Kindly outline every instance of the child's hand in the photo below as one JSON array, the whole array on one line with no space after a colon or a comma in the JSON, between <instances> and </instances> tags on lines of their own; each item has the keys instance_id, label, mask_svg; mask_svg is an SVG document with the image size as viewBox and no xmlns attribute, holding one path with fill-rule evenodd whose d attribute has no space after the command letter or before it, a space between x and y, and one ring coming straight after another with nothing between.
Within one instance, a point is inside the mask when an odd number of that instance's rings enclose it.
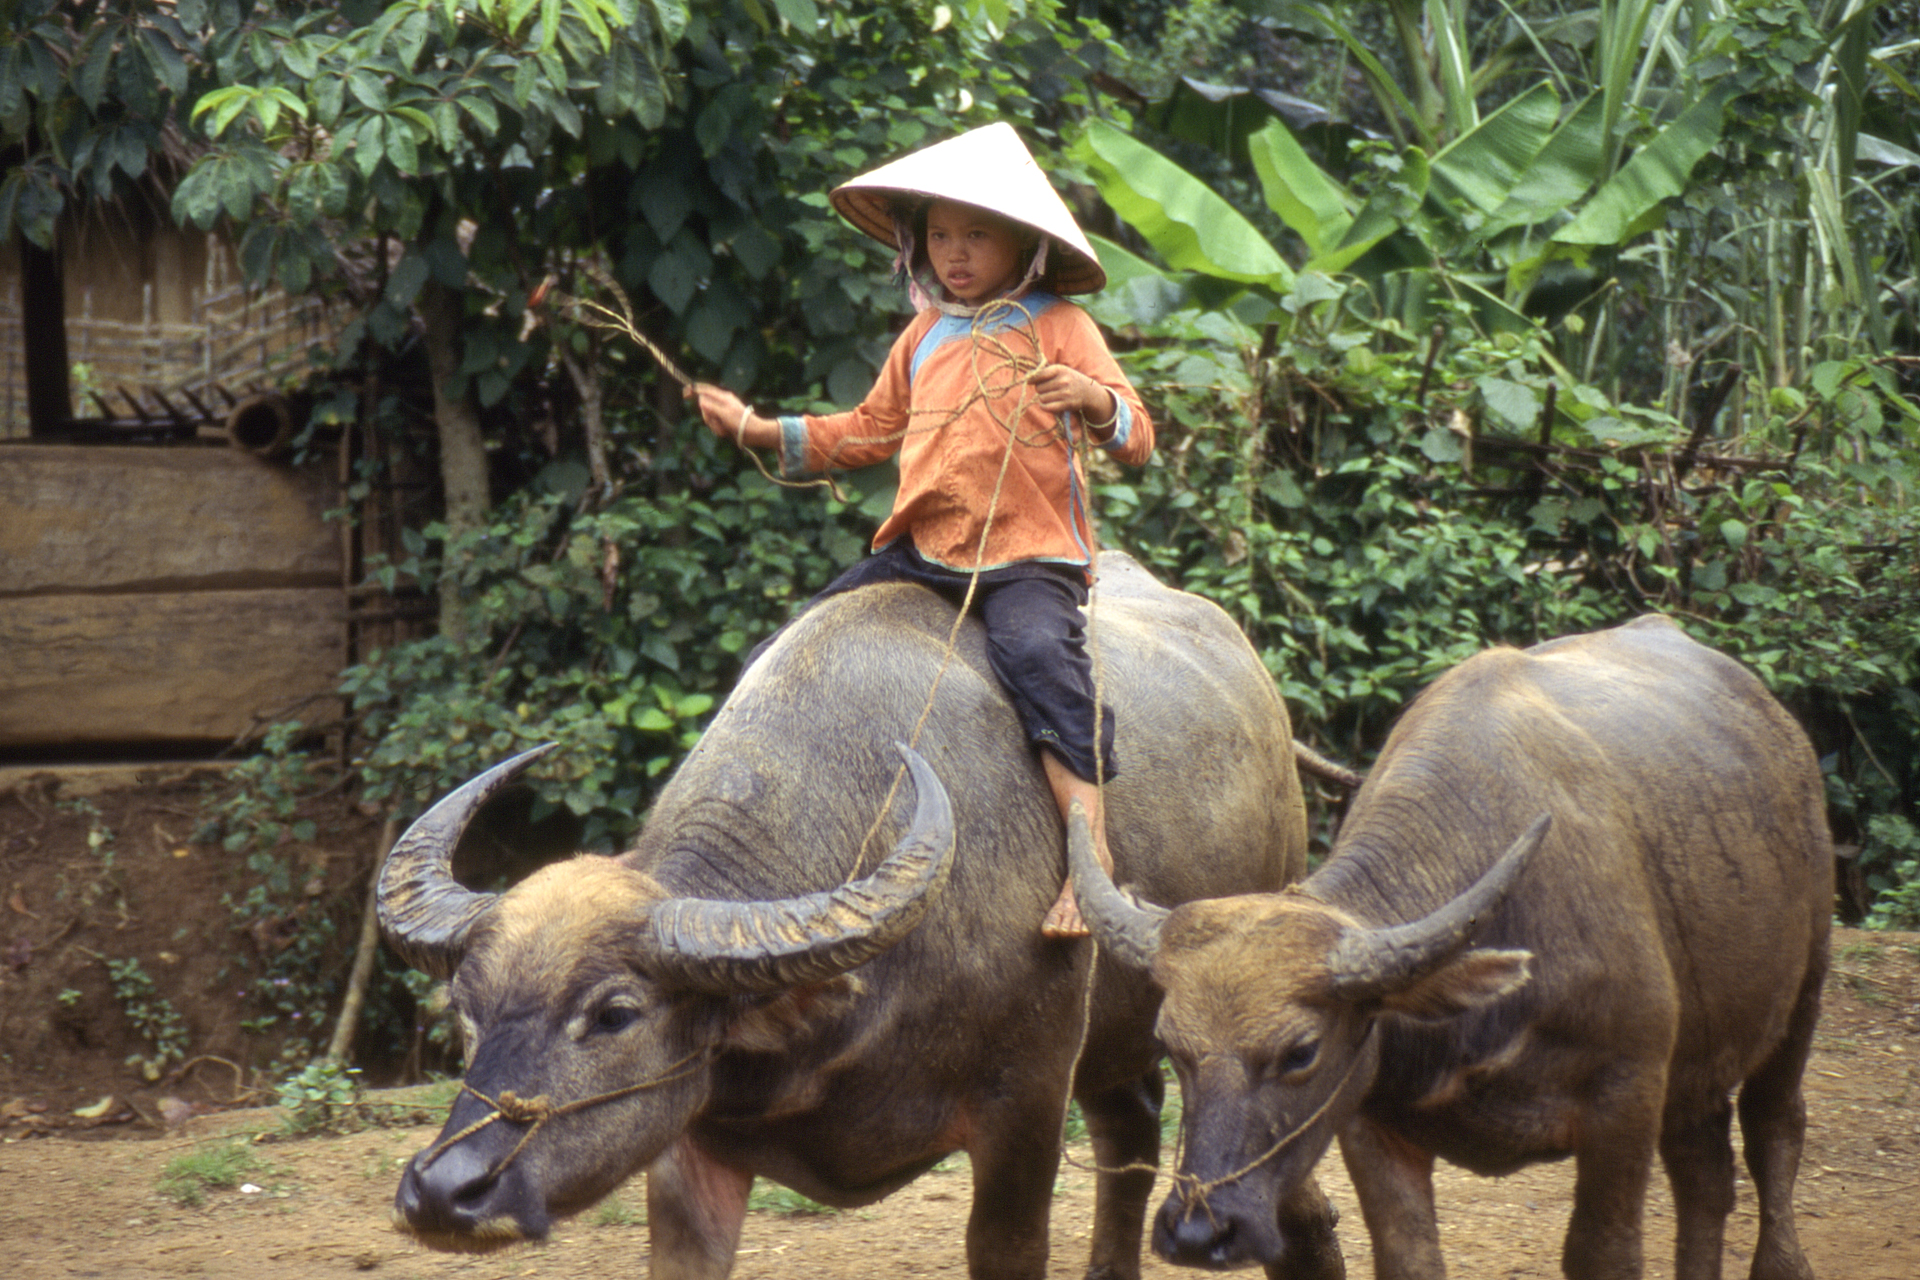
<instances>
[{"instance_id":1,"label":"child's hand","mask_svg":"<svg viewBox=\"0 0 1920 1280\"><path fill-rule=\"evenodd\" d=\"M697 383L685 390L684 397L697 400L701 417L710 430L722 438L733 439L738 435L742 412L747 408L739 397L725 388L705 383Z\"/></svg>"},{"instance_id":2,"label":"child's hand","mask_svg":"<svg viewBox=\"0 0 1920 1280\"><path fill-rule=\"evenodd\" d=\"M1030 375L1028 381L1035 391L1041 406L1054 413L1075 412L1086 423L1111 424L1117 413L1117 399L1108 388L1076 369L1062 364L1046 364Z\"/></svg>"}]
</instances>

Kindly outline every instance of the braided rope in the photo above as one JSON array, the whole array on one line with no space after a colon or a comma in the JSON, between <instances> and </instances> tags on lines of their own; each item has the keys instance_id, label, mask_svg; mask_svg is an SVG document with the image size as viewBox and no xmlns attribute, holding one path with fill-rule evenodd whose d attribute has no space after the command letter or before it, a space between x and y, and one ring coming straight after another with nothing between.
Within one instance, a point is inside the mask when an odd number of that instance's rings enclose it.
<instances>
[{"instance_id":1,"label":"braided rope","mask_svg":"<svg viewBox=\"0 0 1920 1280\"><path fill-rule=\"evenodd\" d=\"M547 1121L640 1092L656 1088L691 1075L700 1061L711 1056L712 1046L703 1046L672 1064L660 1075L596 1095L555 1106L545 1093L524 1099L511 1090L503 1090L496 1100L462 1080L461 1092L470 1094L492 1109L489 1114L435 1143L420 1158L420 1167L424 1169L448 1149L497 1121L530 1126L509 1153L488 1171L488 1178L497 1178L513 1163Z\"/></svg>"}]
</instances>

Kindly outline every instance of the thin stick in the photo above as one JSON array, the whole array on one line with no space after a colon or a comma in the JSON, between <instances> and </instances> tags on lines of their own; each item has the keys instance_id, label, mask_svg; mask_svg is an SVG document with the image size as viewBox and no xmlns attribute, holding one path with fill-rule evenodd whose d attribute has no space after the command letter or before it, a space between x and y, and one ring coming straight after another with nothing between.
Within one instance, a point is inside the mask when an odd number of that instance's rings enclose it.
<instances>
[{"instance_id":1,"label":"thin stick","mask_svg":"<svg viewBox=\"0 0 1920 1280\"><path fill-rule=\"evenodd\" d=\"M384 824L380 842L380 856L375 861L369 876L369 886L358 944L347 991L333 1036L325 1057L328 1062L338 1063L344 1060L351 1046L371 976L379 942L377 904L381 865L397 838L397 822L390 816Z\"/></svg>"},{"instance_id":2,"label":"thin stick","mask_svg":"<svg viewBox=\"0 0 1920 1280\"><path fill-rule=\"evenodd\" d=\"M551 288L551 276L535 292L531 303L536 306L549 296L563 309L586 312L579 321L592 327L622 333L653 356L664 371L684 388L692 389L694 381L665 351L636 326L630 300L615 280L596 263L584 263L581 268L589 278L612 295L617 305L612 307L594 300L574 296Z\"/></svg>"}]
</instances>

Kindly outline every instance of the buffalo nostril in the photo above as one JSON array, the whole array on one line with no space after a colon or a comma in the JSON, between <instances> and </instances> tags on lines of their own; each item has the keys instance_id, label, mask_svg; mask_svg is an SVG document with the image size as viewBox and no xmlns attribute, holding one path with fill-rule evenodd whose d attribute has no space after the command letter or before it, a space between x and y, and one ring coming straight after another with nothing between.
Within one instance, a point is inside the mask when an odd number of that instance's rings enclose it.
<instances>
[{"instance_id":1,"label":"buffalo nostril","mask_svg":"<svg viewBox=\"0 0 1920 1280\"><path fill-rule=\"evenodd\" d=\"M1153 1236L1154 1249L1170 1261L1187 1265L1222 1266L1240 1260L1236 1245L1237 1229L1233 1220L1217 1221L1203 1204L1189 1208L1168 1204L1157 1215Z\"/></svg>"},{"instance_id":2,"label":"buffalo nostril","mask_svg":"<svg viewBox=\"0 0 1920 1280\"><path fill-rule=\"evenodd\" d=\"M498 1183L489 1162L456 1145L429 1162L417 1156L408 1166L396 1197L396 1207L414 1226L430 1230L458 1230L471 1227L478 1218L486 1216L483 1206Z\"/></svg>"}]
</instances>

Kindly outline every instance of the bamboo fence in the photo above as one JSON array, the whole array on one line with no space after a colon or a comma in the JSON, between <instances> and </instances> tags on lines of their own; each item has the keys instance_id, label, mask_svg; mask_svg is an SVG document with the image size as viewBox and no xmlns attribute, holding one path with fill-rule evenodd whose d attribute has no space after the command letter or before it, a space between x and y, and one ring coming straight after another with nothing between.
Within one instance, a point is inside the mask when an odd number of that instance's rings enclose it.
<instances>
[{"instance_id":1,"label":"bamboo fence","mask_svg":"<svg viewBox=\"0 0 1920 1280\"><path fill-rule=\"evenodd\" d=\"M340 325L336 310L313 296L290 297L279 290L261 290L224 282L211 262L205 287L192 289L188 320L169 322L157 318L153 283L142 285L142 320L136 323L95 316L92 288L81 290L79 314L65 320L75 419L96 418L108 404L114 413L125 411L129 397L145 406L148 392L185 392L213 405L217 389L230 393L276 386L306 370L310 345L329 342ZM24 437L29 433L21 310L17 283L0 301L0 438Z\"/></svg>"}]
</instances>

